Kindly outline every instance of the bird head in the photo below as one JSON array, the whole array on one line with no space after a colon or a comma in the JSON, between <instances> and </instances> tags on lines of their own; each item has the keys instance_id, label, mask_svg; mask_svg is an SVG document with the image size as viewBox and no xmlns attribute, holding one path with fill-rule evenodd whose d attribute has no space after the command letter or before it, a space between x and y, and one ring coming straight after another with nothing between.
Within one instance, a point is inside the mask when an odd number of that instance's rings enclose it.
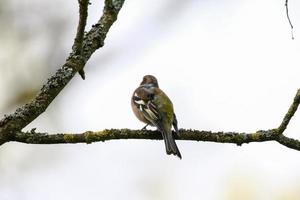
<instances>
[{"instance_id":1,"label":"bird head","mask_svg":"<svg viewBox=\"0 0 300 200\"><path fill-rule=\"evenodd\" d=\"M156 78L154 76L150 75L145 75L143 78L143 80L140 85L147 85L155 87L157 87L158 89L159 85L158 87L158 82Z\"/></svg>"}]
</instances>

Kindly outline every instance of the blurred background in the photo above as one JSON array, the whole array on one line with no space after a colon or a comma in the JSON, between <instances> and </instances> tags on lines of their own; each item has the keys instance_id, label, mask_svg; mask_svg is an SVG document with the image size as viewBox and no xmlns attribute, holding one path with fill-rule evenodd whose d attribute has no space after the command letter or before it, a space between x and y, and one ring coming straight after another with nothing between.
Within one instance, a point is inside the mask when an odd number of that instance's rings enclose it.
<instances>
[{"instance_id":1,"label":"blurred background","mask_svg":"<svg viewBox=\"0 0 300 200\"><path fill-rule=\"evenodd\" d=\"M142 1L132 0L125 2L118 19L108 34L104 47L96 52L88 62L85 69L87 78L83 82L78 74L58 96L45 112L24 130L29 130L36 127L38 131L51 133L93 131L109 128L124 128L139 129L144 126L134 116L130 107L130 98L133 91L138 85L145 74L153 74L158 78L160 86L173 101L180 127L203 130L248 132L278 127L300 85L299 73L300 35L300 22L300 1L289 1L290 16L295 28L295 40L291 40L291 31L285 13L284 0L210 0L163 0ZM213 200L266 200L300 200L300 153L274 142L252 143L239 147L235 145L204 142L176 141L184 159L166 155L162 141L139 140L121 140L89 144L45 145L31 145L11 142L0 147L0 200L50 200L54 199L75 200L79 199L182 200L208 199ZM48 77L62 65L70 52L77 25L78 11L77 1L0 0L0 115L8 114L34 97ZM87 30L98 20L102 13L103 1L93 1L90 7ZM291 137L300 139L300 110L292 120L285 134Z\"/></svg>"}]
</instances>

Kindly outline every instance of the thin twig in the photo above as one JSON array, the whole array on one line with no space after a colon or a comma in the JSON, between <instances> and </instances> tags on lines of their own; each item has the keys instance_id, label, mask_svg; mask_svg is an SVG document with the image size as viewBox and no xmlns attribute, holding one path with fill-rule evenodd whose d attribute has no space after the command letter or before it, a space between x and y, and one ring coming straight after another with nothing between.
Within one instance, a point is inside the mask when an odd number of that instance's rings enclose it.
<instances>
[{"instance_id":1,"label":"thin twig","mask_svg":"<svg viewBox=\"0 0 300 200\"><path fill-rule=\"evenodd\" d=\"M289 16L289 15L288 0L286 0L285 4L286 10L287 19L288 19L291 29L292 40L293 38L294 40L293 27L293 26Z\"/></svg>"},{"instance_id":2,"label":"thin twig","mask_svg":"<svg viewBox=\"0 0 300 200\"><path fill-rule=\"evenodd\" d=\"M78 0L79 8L79 21L78 23L76 36L74 40L73 50L76 55L81 55L82 51L82 49L84 34L85 28L88 14L88 10L89 0Z\"/></svg>"},{"instance_id":3,"label":"thin twig","mask_svg":"<svg viewBox=\"0 0 300 200\"><path fill-rule=\"evenodd\" d=\"M79 21L78 23L76 36L74 40L73 50L76 56L81 56L82 52L82 48L84 35L85 28L88 14L88 10L89 0L78 0L79 8ZM85 74L83 69L81 69L80 68L79 73L83 80L85 79Z\"/></svg>"}]
</instances>

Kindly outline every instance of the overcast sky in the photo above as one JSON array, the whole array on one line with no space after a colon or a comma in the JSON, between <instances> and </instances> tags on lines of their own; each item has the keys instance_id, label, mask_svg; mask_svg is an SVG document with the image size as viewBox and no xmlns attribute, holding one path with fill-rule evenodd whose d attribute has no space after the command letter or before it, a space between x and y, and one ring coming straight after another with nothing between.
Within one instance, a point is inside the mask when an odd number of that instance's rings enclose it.
<instances>
[{"instance_id":1,"label":"overcast sky","mask_svg":"<svg viewBox=\"0 0 300 200\"><path fill-rule=\"evenodd\" d=\"M86 80L82 81L79 76L75 77L41 116L26 128L53 133L60 132L80 132L88 130L101 130L107 128L126 128L139 129L144 126L134 116L130 107L130 98L133 91L138 85L145 74L151 74L157 77L161 88L165 91L173 102L180 128L188 128L201 130L251 132L263 129L276 128L280 123L300 85L300 42L300 15L297 11L300 7L300 2L290 0L290 13L295 29L295 40L291 40L291 32L286 16L283 0L260 0L199 1L159 0L145 1L133 0L125 2L117 21L108 34L104 48L97 51L86 65ZM0 148L0 194L0 200L22 199L26 200L53 199L75 200L84 199L119 199L142 200L159 199L186 200L207 199L212 200L253 199L257 200L274 199L299 199L300 169L300 152L289 149L275 142L256 143L246 144L241 147L235 145L203 142L177 141L183 160L165 154L163 141L135 140L121 140L90 144L64 145L28 145L16 143L9 143ZM64 43L65 55L69 54L76 26L77 6L74 2L60 2L61 6L57 8L58 1L56 3L38 2L49 6L49 10L57 10L64 9L68 31ZM294 138L300 138L300 114L296 113L285 134ZM103 3L93 1L90 10L88 28L100 17ZM0 87L2 95L6 92L4 87ZM43 44L35 41L36 48ZM29 10L23 16L29 16Z\"/></svg>"}]
</instances>

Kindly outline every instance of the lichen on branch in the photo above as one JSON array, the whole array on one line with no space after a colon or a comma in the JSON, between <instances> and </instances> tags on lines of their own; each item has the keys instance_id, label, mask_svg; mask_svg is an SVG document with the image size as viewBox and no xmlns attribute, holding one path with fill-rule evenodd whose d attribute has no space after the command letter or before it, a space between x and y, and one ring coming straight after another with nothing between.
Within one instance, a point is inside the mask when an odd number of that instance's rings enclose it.
<instances>
[{"instance_id":1,"label":"lichen on branch","mask_svg":"<svg viewBox=\"0 0 300 200\"><path fill-rule=\"evenodd\" d=\"M31 132L22 132L22 129L44 112L50 104L69 82L77 72L81 72L81 76L84 78L83 68L94 52L104 45L105 38L112 25L117 19L118 14L124 4L124 0L105 0L105 4L101 18L92 27L86 34L85 29L88 12L89 0L78 0L79 4L79 19L76 36L73 44L71 53L61 68L57 70L55 74L49 78L35 98L32 101L17 109L13 114L7 115L0 121L0 145L8 142L13 141L31 144L55 144L78 143L88 143L120 139L162 139L162 136L157 131L141 130L119 129L109 129L95 132L89 131L82 133L59 133L53 134L36 132L34 128ZM180 140L205 141L223 143L231 143L239 145L246 143L256 142L275 141L291 149L300 150L300 141L287 137L283 134L298 108L300 101L300 90L298 90L291 105L278 128L266 130L260 130L253 133L221 132L201 131L197 130L181 129L175 139ZM287 15L288 10L286 0Z\"/></svg>"},{"instance_id":2,"label":"lichen on branch","mask_svg":"<svg viewBox=\"0 0 300 200\"><path fill-rule=\"evenodd\" d=\"M85 143L102 142L111 140L128 139L140 139L161 140L162 138L161 134L157 131L143 130L117 129L105 129L107 130L92 132L93 131L88 131L81 133L60 133L54 134L42 133L38 133L34 131L26 132L18 132L13 140L13 141L30 144L66 144ZM231 143L240 146L245 143L258 142L275 141L287 147L300 151L300 141L278 134L278 129L272 129L263 131L261 130L254 133L221 132L201 131L197 130L185 129L180 129L179 134L174 137L178 140L197 141L201 141L223 143Z\"/></svg>"},{"instance_id":3,"label":"lichen on branch","mask_svg":"<svg viewBox=\"0 0 300 200\"><path fill-rule=\"evenodd\" d=\"M73 48L70 55L62 66L54 75L49 78L35 98L32 101L17 109L13 114L7 115L0 121L0 145L11 140L15 137L15 133L21 130L35 119L46 110L46 109L55 98L63 89L79 70L83 69L87 61L96 50L103 46L106 36L110 28L117 18L119 12L125 0L106 0L102 15L98 22L92 27L90 31L83 35L87 14L85 8L87 12L87 0L81 0L80 17L76 39L74 41ZM81 51L80 55L78 55L78 51ZM82 46L77 44L82 43Z\"/></svg>"}]
</instances>

